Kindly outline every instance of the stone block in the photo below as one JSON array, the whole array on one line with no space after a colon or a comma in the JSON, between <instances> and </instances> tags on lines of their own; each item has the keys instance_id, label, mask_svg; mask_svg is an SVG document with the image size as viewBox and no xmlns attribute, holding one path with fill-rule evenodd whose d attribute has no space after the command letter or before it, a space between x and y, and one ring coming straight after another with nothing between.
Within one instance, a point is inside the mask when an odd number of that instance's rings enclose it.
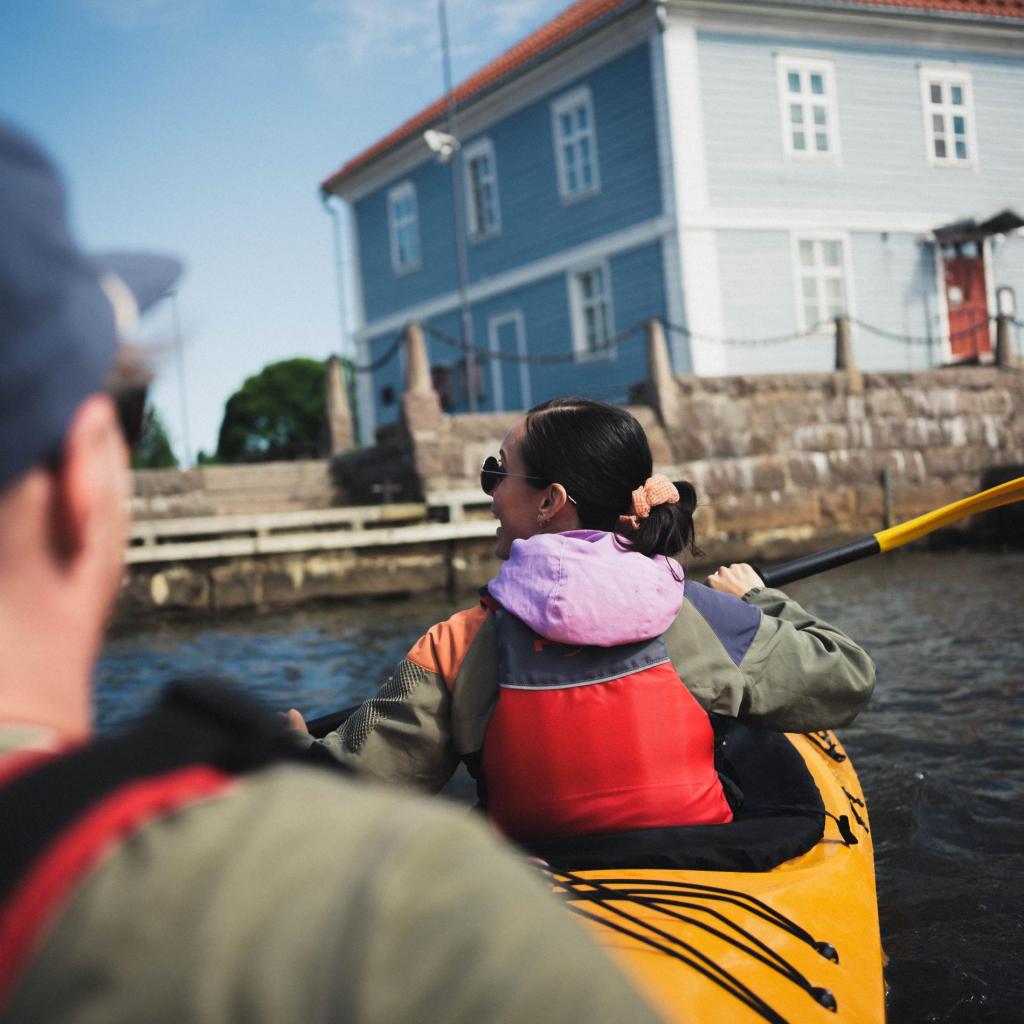
<instances>
[{"instance_id":1,"label":"stone block","mask_svg":"<svg viewBox=\"0 0 1024 1024\"><path fill-rule=\"evenodd\" d=\"M752 485L755 490L761 492L781 491L785 489L788 483L787 462L781 457L761 458L747 460L752 467Z\"/></svg>"},{"instance_id":2,"label":"stone block","mask_svg":"<svg viewBox=\"0 0 1024 1024\"><path fill-rule=\"evenodd\" d=\"M815 494L801 493L782 494L774 491L772 494L749 494L740 499L732 499L715 503L715 521L718 528L730 535L786 528L815 527L820 523L820 509Z\"/></svg>"},{"instance_id":3,"label":"stone block","mask_svg":"<svg viewBox=\"0 0 1024 1024\"><path fill-rule=\"evenodd\" d=\"M258 606L263 603L263 570L257 559L238 559L213 566L209 572L211 595L210 606L217 610L227 610Z\"/></svg>"},{"instance_id":4,"label":"stone block","mask_svg":"<svg viewBox=\"0 0 1024 1024\"><path fill-rule=\"evenodd\" d=\"M844 450L827 453L833 486L846 485L858 486L864 484L873 484L877 478L873 455L870 451L856 450Z\"/></svg>"},{"instance_id":5,"label":"stone block","mask_svg":"<svg viewBox=\"0 0 1024 1024\"><path fill-rule=\"evenodd\" d=\"M841 533L874 532L864 529L858 506L858 492L850 488L839 490L828 490L816 492L820 511L820 521L825 529L831 529Z\"/></svg>"},{"instance_id":6,"label":"stone block","mask_svg":"<svg viewBox=\"0 0 1024 1024\"><path fill-rule=\"evenodd\" d=\"M198 611L207 609L210 604L210 582L203 563L192 563L188 565L170 565L151 573L148 578L147 585L149 601L153 607L165 610L183 610Z\"/></svg>"},{"instance_id":7,"label":"stone block","mask_svg":"<svg viewBox=\"0 0 1024 1024\"><path fill-rule=\"evenodd\" d=\"M827 484L831 478L831 467L827 456L821 451L795 453L790 456L788 462L788 471L790 480L795 487L802 489L813 489Z\"/></svg>"}]
</instances>

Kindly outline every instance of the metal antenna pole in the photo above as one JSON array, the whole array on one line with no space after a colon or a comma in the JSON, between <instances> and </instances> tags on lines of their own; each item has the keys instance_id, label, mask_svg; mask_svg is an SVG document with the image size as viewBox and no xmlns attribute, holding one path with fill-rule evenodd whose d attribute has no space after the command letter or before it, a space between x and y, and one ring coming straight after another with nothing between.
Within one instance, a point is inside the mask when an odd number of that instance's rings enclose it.
<instances>
[{"instance_id":1,"label":"metal antenna pole","mask_svg":"<svg viewBox=\"0 0 1024 1024\"><path fill-rule=\"evenodd\" d=\"M177 361L180 409L182 421L183 441L186 468L190 468L193 463L186 395L184 354L183 349L183 342L180 321L177 289L170 294L174 330Z\"/></svg>"},{"instance_id":2,"label":"metal antenna pole","mask_svg":"<svg viewBox=\"0 0 1024 1024\"><path fill-rule=\"evenodd\" d=\"M468 274L464 224L463 162L457 147L451 155L451 167L455 239L458 281L458 290L461 313L463 339L466 346L465 356L467 381L468 405L471 412L477 412L476 361L473 346L473 334L468 292ZM457 111L452 87L447 16L445 0L439 0L438 9L441 37L443 71L446 102L447 133L458 141Z\"/></svg>"}]
</instances>

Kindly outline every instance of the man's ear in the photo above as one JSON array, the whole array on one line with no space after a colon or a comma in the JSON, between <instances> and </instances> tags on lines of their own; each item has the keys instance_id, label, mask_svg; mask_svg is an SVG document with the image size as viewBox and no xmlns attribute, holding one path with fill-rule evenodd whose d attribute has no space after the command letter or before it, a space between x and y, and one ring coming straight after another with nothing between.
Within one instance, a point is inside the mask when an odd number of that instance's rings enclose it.
<instances>
[{"instance_id":1,"label":"man's ear","mask_svg":"<svg viewBox=\"0 0 1024 1024\"><path fill-rule=\"evenodd\" d=\"M108 496L111 488L117 486L113 476L116 469L116 444L120 441L114 404L107 394L95 394L84 400L75 412L65 435L61 458L55 471L51 525L54 548L61 563L71 564L86 550L97 517L109 514Z\"/></svg>"}]
</instances>

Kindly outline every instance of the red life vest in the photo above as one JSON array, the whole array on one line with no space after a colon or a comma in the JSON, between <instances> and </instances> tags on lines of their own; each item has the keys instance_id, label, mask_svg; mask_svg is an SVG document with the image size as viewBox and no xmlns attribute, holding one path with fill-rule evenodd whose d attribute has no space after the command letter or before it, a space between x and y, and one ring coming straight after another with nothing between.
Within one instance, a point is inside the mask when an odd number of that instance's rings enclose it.
<instances>
[{"instance_id":1,"label":"red life vest","mask_svg":"<svg viewBox=\"0 0 1024 1024\"><path fill-rule=\"evenodd\" d=\"M612 648L570 647L545 640L503 609L497 613L499 633L499 697L484 738L481 764L486 785L488 812L498 828L509 838L520 841L732 821L732 815L715 768L713 731L708 716L676 673L661 637Z\"/></svg>"}]
</instances>

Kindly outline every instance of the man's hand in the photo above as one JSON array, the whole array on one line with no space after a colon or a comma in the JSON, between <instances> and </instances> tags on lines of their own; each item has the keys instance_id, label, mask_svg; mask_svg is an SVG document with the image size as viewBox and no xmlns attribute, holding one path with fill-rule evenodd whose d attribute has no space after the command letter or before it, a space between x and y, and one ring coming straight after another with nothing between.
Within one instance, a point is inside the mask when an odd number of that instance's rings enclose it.
<instances>
[{"instance_id":1,"label":"man's hand","mask_svg":"<svg viewBox=\"0 0 1024 1024\"><path fill-rule=\"evenodd\" d=\"M732 594L738 597L742 597L752 589L764 586L764 582L750 565L745 563L735 563L728 566L722 566L714 573L708 577L707 583L715 590Z\"/></svg>"},{"instance_id":2,"label":"man's hand","mask_svg":"<svg viewBox=\"0 0 1024 1024\"><path fill-rule=\"evenodd\" d=\"M308 734L306 723L301 713L297 710L293 708L281 714L288 729L299 734Z\"/></svg>"}]
</instances>

